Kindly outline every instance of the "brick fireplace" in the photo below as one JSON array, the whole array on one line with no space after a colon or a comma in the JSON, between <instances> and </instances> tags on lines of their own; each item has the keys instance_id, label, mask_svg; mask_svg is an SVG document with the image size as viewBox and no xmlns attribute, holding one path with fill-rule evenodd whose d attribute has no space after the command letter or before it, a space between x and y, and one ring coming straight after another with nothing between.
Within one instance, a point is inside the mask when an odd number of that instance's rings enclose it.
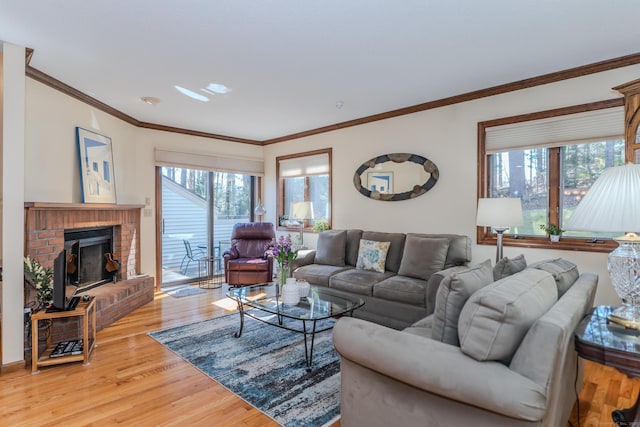
<instances>
[{"instance_id":1,"label":"brick fireplace","mask_svg":"<svg viewBox=\"0 0 640 427\"><path fill-rule=\"evenodd\" d=\"M124 280L137 275L140 257L138 250L140 243L140 221L142 205L77 204L53 203L25 203L25 228L26 236L25 247L28 256L39 260L44 267L51 267L55 256L64 249L64 230L103 227L114 227L114 239L113 243L114 251L121 263L120 274L120 279Z\"/></svg>"},{"instance_id":2,"label":"brick fireplace","mask_svg":"<svg viewBox=\"0 0 640 427\"><path fill-rule=\"evenodd\" d=\"M27 255L38 260L45 267L52 267L54 258L65 248L65 231L83 229L94 229L104 227L113 227L113 253L120 262L121 266L117 274L116 283L108 283L97 288L88 290L87 293L96 297L96 324L98 331L121 317L152 300L155 291L153 277L139 275L140 263L140 226L142 205L90 204L25 202L25 250ZM51 335L54 340L58 339L72 338L77 331L77 322L71 319L67 322L55 322ZM31 301L35 301L35 290L25 283L25 306ZM26 339L25 346L29 343Z\"/></svg>"}]
</instances>

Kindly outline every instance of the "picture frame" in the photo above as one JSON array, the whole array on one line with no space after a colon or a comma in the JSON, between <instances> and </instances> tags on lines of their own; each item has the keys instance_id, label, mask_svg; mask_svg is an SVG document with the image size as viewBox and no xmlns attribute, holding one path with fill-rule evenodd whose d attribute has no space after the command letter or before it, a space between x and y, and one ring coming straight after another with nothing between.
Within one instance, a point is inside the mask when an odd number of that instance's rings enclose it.
<instances>
[{"instance_id":1,"label":"picture frame","mask_svg":"<svg viewBox=\"0 0 640 427\"><path fill-rule=\"evenodd\" d=\"M83 203L116 203L116 196L115 181L112 146L111 138L80 127L76 127L76 135L80 165L80 173Z\"/></svg>"},{"instance_id":2,"label":"picture frame","mask_svg":"<svg viewBox=\"0 0 640 427\"><path fill-rule=\"evenodd\" d=\"M394 190L393 176L393 172L384 172L367 172L367 185L368 189L372 192L378 192L381 194L393 194Z\"/></svg>"}]
</instances>

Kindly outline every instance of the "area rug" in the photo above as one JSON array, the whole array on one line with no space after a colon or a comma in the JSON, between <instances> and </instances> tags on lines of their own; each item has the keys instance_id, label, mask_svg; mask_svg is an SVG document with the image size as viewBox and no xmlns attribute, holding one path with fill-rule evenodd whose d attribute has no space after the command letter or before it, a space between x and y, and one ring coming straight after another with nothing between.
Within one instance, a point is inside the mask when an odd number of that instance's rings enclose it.
<instances>
[{"instance_id":1,"label":"area rug","mask_svg":"<svg viewBox=\"0 0 640 427\"><path fill-rule=\"evenodd\" d=\"M271 326L245 316L243 335L235 339L234 334L239 328L239 314L233 314L192 324L150 333L149 335L235 394L270 417L283 426L323 426L334 422L339 416L339 390L340 386L339 357L333 347L331 330L317 334L315 338L312 371L306 372L303 335ZM298 326L287 319L292 326ZM332 318L325 322L335 322Z\"/></svg>"},{"instance_id":2,"label":"area rug","mask_svg":"<svg viewBox=\"0 0 640 427\"><path fill-rule=\"evenodd\" d=\"M162 291L167 294L177 298L194 295L205 293L206 291L202 289L187 285L183 286L168 288L163 288Z\"/></svg>"}]
</instances>

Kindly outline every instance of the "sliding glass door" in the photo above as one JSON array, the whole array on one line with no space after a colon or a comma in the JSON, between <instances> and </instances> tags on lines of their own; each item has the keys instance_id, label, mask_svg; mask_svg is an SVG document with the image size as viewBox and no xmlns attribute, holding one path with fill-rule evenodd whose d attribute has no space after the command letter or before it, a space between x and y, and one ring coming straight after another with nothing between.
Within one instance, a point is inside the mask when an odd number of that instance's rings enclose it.
<instances>
[{"instance_id":1,"label":"sliding glass door","mask_svg":"<svg viewBox=\"0 0 640 427\"><path fill-rule=\"evenodd\" d=\"M162 166L160 175L161 199L161 251L162 273L161 286L166 287L196 281L204 277L223 274L222 252L229 246L232 228L235 223L252 221L255 189L255 178L251 175Z\"/></svg>"}]
</instances>

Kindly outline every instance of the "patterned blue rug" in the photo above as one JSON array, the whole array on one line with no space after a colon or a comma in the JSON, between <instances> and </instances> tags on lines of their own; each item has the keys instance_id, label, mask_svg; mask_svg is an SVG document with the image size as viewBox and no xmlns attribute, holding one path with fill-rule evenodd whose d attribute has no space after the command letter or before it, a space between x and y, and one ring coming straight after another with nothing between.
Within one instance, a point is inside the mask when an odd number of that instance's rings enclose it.
<instances>
[{"instance_id":1,"label":"patterned blue rug","mask_svg":"<svg viewBox=\"0 0 640 427\"><path fill-rule=\"evenodd\" d=\"M283 426L320 426L329 424L339 418L340 388L339 358L332 344L332 332L327 330L315 336L312 372L307 372L305 367L303 335L271 326L245 316L245 323L241 339L232 336L239 328L239 314L233 314L192 324L150 333L149 335L235 394L270 417ZM291 324L299 327L300 322Z\"/></svg>"}]
</instances>

